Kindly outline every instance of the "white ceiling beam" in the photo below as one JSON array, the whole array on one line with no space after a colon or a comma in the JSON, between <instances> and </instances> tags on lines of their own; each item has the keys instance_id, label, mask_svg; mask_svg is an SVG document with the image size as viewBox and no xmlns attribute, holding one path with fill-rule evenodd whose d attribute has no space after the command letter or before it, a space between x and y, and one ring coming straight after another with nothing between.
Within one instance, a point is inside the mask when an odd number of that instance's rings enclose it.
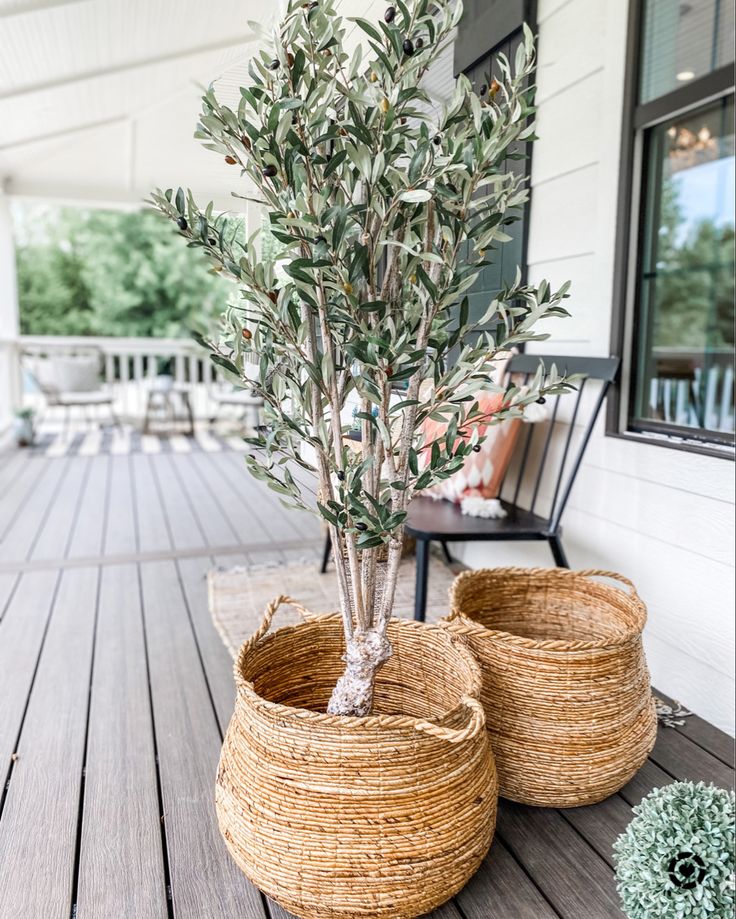
<instances>
[{"instance_id":1,"label":"white ceiling beam","mask_svg":"<svg viewBox=\"0 0 736 919\"><path fill-rule=\"evenodd\" d=\"M91 2L91 0L26 0L26 2L21 2L6 8L0 8L0 19L7 19L17 15L21 15L49 10L56 7L72 5Z\"/></svg>"},{"instance_id":2,"label":"white ceiling beam","mask_svg":"<svg viewBox=\"0 0 736 919\"><path fill-rule=\"evenodd\" d=\"M72 74L67 77L48 80L0 93L0 100L12 98L92 80L152 66L161 63L168 63L207 53L245 46L255 37L252 32L235 39L231 38L218 42L195 46L166 54L149 57L134 61L128 61L108 67Z\"/></svg>"},{"instance_id":3,"label":"white ceiling beam","mask_svg":"<svg viewBox=\"0 0 736 919\"><path fill-rule=\"evenodd\" d=\"M129 116L126 113L121 115L80 124L74 126L58 129L58 130L4 144L0 144L0 151L3 151L25 146L29 146L67 136L77 133L126 121Z\"/></svg>"}]
</instances>

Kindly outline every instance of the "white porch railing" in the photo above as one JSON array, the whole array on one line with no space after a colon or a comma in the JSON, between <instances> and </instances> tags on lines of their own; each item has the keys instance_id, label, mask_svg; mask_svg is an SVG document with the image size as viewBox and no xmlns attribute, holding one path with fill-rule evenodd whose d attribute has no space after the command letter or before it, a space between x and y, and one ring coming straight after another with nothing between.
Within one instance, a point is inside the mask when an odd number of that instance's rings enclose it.
<instances>
[{"instance_id":1,"label":"white porch railing","mask_svg":"<svg viewBox=\"0 0 736 919\"><path fill-rule=\"evenodd\" d=\"M115 414L126 420L137 421L144 418L148 393L156 377L165 372L173 376L175 384L186 386L196 418L208 418L215 408L210 395L214 387L229 388L220 378L207 353L193 341L184 339L94 337L19 336L15 342L5 342L0 345L13 350L22 372L31 369L33 364L46 359L52 364L54 359L78 355L100 354L100 385L113 394ZM23 375L24 403L33 405L42 403L43 398L34 386L32 377L26 371Z\"/></svg>"}]
</instances>

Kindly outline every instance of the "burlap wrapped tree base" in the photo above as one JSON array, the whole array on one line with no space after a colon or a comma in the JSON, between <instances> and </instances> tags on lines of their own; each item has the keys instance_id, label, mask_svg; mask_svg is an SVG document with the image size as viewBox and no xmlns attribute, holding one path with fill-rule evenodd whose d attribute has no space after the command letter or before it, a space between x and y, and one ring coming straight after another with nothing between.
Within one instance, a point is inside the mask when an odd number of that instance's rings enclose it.
<instances>
[{"instance_id":1,"label":"burlap wrapped tree base","mask_svg":"<svg viewBox=\"0 0 736 919\"><path fill-rule=\"evenodd\" d=\"M611 795L628 782L644 763L656 740L657 720L641 638L647 611L630 580L611 572L500 568L465 572L457 578L451 591L450 630L466 638L480 663L483 676L482 698L499 775L500 794L513 800L539 806L562 807L592 804ZM619 580L627 589L592 580L597 576Z\"/></svg>"},{"instance_id":2,"label":"burlap wrapped tree base","mask_svg":"<svg viewBox=\"0 0 736 919\"><path fill-rule=\"evenodd\" d=\"M378 675L374 715L363 719L324 715L332 689L342 672L343 632L339 616L314 617L302 610L307 621L266 634L276 607L287 597L271 603L261 629L241 648L235 667L237 694L235 711L224 742L217 781L216 800L220 828L235 862L259 888L301 919L411 919L430 912L460 890L478 868L490 845L496 822L497 782L480 697L480 670L467 648L441 627L394 619L388 628L395 655Z\"/></svg>"}]
</instances>

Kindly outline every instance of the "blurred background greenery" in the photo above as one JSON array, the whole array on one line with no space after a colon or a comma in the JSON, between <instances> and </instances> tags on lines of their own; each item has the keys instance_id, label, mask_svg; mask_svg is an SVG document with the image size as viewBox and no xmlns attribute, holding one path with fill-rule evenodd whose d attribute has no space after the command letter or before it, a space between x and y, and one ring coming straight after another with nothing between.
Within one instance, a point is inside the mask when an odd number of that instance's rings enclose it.
<instances>
[{"instance_id":1,"label":"blurred background greenery","mask_svg":"<svg viewBox=\"0 0 736 919\"><path fill-rule=\"evenodd\" d=\"M13 212L16 241L21 333L31 335L99 335L110 336L187 337L193 328L203 332L215 325L234 289L231 283L211 271L200 253L187 247L169 222L150 210L127 211L73 208L17 203Z\"/></svg>"}]
</instances>

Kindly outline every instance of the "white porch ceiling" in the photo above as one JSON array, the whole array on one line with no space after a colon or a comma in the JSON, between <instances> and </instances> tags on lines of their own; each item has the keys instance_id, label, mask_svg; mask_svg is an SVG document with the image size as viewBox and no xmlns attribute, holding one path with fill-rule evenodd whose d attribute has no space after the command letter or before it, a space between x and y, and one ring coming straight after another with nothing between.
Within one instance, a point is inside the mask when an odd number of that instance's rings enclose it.
<instances>
[{"instance_id":1,"label":"white porch ceiling","mask_svg":"<svg viewBox=\"0 0 736 919\"><path fill-rule=\"evenodd\" d=\"M55 0L0 0L0 183L10 195L102 202L139 202L155 186L190 185L201 200L211 198L230 210L238 204L230 195L235 178L212 153L202 149L192 136L199 109L200 87L215 81L226 95L238 86L256 46L247 23L251 19L267 24L281 4L265 0ZM376 18L383 13L384 0L339 0L343 14Z\"/></svg>"}]
</instances>

